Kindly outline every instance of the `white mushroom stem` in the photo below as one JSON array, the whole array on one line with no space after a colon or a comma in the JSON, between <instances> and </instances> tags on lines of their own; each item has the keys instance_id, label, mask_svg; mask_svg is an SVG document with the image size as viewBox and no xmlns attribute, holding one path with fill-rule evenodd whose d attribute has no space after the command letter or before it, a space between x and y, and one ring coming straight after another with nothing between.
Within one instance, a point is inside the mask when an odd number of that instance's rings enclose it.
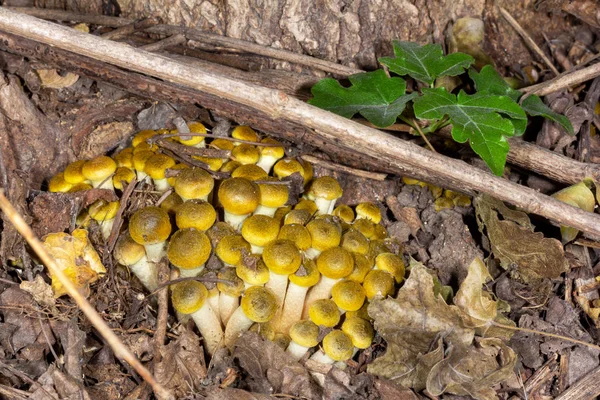
<instances>
[{"instance_id":1,"label":"white mushroom stem","mask_svg":"<svg viewBox=\"0 0 600 400\"><path fill-rule=\"evenodd\" d=\"M251 245L251 253L254 254L262 254L264 249L264 247L263 246L259 246L252 244Z\"/></svg>"},{"instance_id":2,"label":"white mushroom stem","mask_svg":"<svg viewBox=\"0 0 600 400\"><path fill-rule=\"evenodd\" d=\"M148 257L143 256L139 261L134 264L130 265L129 268L146 288L151 292L155 290L158 286L158 282L157 271L155 263L148 261Z\"/></svg>"},{"instance_id":3,"label":"white mushroom stem","mask_svg":"<svg viewBox=\"0 0 600 400\"><path fill-rule=\"evenodd\" d=\"M212 309L215 314L216 315L220 316L219 302L220 294L221 293L218 293L214 295L209 291L208 302ZM221 325L224 326L224 324Z\"/></svg>"},{"instance_id":4,"label":"white mushroom stem","mask_svg":"<svg viewBox=\"0 0 600 400\"><path fill-rule=\"evenodd\" d=\"M278 208L268 207L260 204L254 212L254 215L264 215L272 217L274 216L277 209Z\"/></svg>"},{"instance_id":5,"label":"white mushroom stem","mask_svg":"<svg viewBox=\"0 0 600 400\"><path fill-rule=\"evenodd\" d=\"M168 182L167 178L162 178L164 179L153 179L154 185L155 190L161 192L166 192L169 188L170 190L171 186Z\"/></svg>"},{"instance_id":6,"label":"white mushroom stem","mask_svg":"<svg viewBox=\"0 0 600 400\"><path fill-rule=\"evenodd\" d=\"M196 324L203 338L208 353L212 355L217 350L223 339L223 331L219 319L210 306L211 305L207 302L198 310L190 315Z\"/></svg>"},{"instance_id":7,"label":"white mushroom stem","mask_svg":"<svg viewBox=\"0 0 600 400\"><path fill-rule=\"evenodd\" d=\"M92 186L95 188L102 189L114 190L114 187L112 181L112 175L100 181L90 181Z\"/></svg>"},{"instance_id":8,"label":"white mushroom stem","mask_svg":"<svg viewBox=\"0 0 600 400\"><path fill-rule=\"evenodd\" d=\"M180 277L184 278L195 277L199 275L204 269L204 263L203 265L197 268L191 269L185 269L179 268L180 273Z\"/></svg>"},{"instance_id":9,"label":"white mushroom stem","mask_svg":"<svg viewBox=\"0 0 600 400\"><path fill-rule=\"evenodd\" d=\"M149 183L151 182L151 179L145 172L136 170L136 178L138 182L142 182Z\"/></svg>"},{"instance_id":10,"label":"white mushroom stem","mask_svg":"<svg viewBox=\"0 0 600 400\"><path fill-rule=\"evenodd\" d=\"M293 359L297 361L301 359L307 353L310 348L308 347L303 346L297 343L292 340L288 346L286 350L287 353L291 355Z\"/></svg>"},{"instance_id":11,"label":"white mushroom stem","mask_svg":"<svg viewBox=\"0 0 600 400\"><path fill-rule=\"evenodd\" d=\"M324 198L320 197L315 197L313 200L315 203L318 209L317 215L321 215L330 214L332 213L337 199L332 200L328 200Z\"/></svg>"},{"instance_id":12,"label":"white mushroom stem","mask_svg":"<svg viewBox=\"0 0 600 400\"><path fill-rule=\"evenodd\" d=\"M157 242L159 243L148 244L144 245L146 253L148 260L152 262L156 262L160 261L162 257L166 256L165 246L167 242Z\"/></svg>"},{"instance_id":13,"label":"white mushroom stem","mask_svg":"<svg viewBox=\"0 0 600 400\"><path fill-rule=\"evenodd\" d=\"M305 251L305 256L310 259L315 259L320 255L322 251L316 249L312 247Z\"/></svg>"},{"instance_id":14,"label":"white mushroom stem","mask_svg":"<svg viewBox=\"0 0 600 400\"><path fill-rule=\"evenodd\" d=\"M239 231L242 224L245 219L250 216L250 214L246 214L240 215L232 214L226 211L224 213L224 220L237 231Z\"/></svg>"},{"instance_id":15,"label":"white mushroom stem","mask_svg":"<svg viewBox=\"0 0 600 400\"><path fill-rule=\"evenodd\" d=\"M114 218L110 218L112 219L108 219L99 222L102 235L104 239L104 240L108 240L114 224Z\"/></svg>"},{"instance_id":16,"label":"white mushroom stem","mask_svg":"<svg viewBox=\"0 0 600 400\"><path fill-rule=\"evenodd\" d=\"M260 167L268 174L273 166L273 165L280 159L272 156L265 156L261 155L258 162L255 164Z\"/></svg>"},{"instance_id":17,"label":"white mushroom stem","mask_svg":"<svg viewBox=\"0 0 600 400\"><path fill-rule=\"evenodd\" d=\"M280 321L279 326L280 331L287 334L293 324L301 319L306 295L309 287L304 287L290 282L286 294Z\"/></svg>"},{"instance_id":18,"label":"white mushroom stem","mask_svg":"<svg viewBox=\"0 0 600 400\"><path fill-rule=\"evenodd\" d=\"M244 332L250 328L254 322L249 318L248 318L245 313L240 305L231 316L226 326L224 337L224 341L226 346L230 348L234 343L237 338Z\"/></svg>"},{"instance_id":19,"label":"white mushroom stem","mask_svg":"<svg viewBox=\"0 0 600 400\"><path fill-rule=\"evenodd\" d=\"M308 317L308 309L312 303L318 300L325 299L329 299L331 296L331 291L333 287L340 279L332 279L325 276L321 275L320 281L316 285L311 288L306 297L303 315L303 319Z\"/></svg>"},{"instance_id":20,"label":"white mushroom stem","mask_svg":"<svg viewBox=\"0 0 600 400\"><path fill-rule=\"evenodd\" d=\"M314 353L310 358L310 360L318 362L324 364L328 364L330 365L335 363L335 361L331 358L321 349L320 349Z\"/></svg>"},{"instance_id":21,"label":"white mushroom stem","mask_svg":"<svg viewBox=\"0 0 600 400\"><path fill-rule=\"evenodd\" d=\"M270 276L269 280L265 285L265 287L273 291L277 300L278 309L275 315L272 320L274 324L276 331L279 331L279 326L282 310L283 305L286 294L288 283L288 276L284 275L276 274L270 271Z\"/></svg>"},{"instance_id":22,"label":"white mushroom stem","mask_svg":"<svg viewBox=\"0 0 600 400\"><path fill-rule=\"evenodd\" d=\"M225 327L227 325L228 321L239 306L239 297L235 297L222 292L219 295L219 312L221 321Z\"/></svg>"}]
</instances>

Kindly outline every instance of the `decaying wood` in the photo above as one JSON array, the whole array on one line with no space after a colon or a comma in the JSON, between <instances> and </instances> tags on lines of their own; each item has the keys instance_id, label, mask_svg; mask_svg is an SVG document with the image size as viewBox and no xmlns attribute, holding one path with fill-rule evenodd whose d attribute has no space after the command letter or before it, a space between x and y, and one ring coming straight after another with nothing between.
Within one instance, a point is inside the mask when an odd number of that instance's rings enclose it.
<instances>
[{"instance_id":1,"label":"decaying wood","mask_svg":"<svg viewBox=\"0 0 600 400\"><path fill-rule=\"evenodd\" d=\"M251 113L262 113L272 120L284 121L311 129L315 132L306 134L302 139L317 138L326 142L332 143L351 152L360 153L388 164L389 168L397 173L413 172L419 179L424 175L434 176L446 182L444 186L457 187L489 194L501 200L506 201L528 212L540 215L564 225L571 226L592 235L600 236L600 216L588 213L539 193L534 190L497 177L459 161L433 153L412 144L304 103L281 92L252 85L214 74L209 74L179 62L119 43L109 42L100 38L4 9L0 9L0 29L7 32L80 54L84 56L161 79L233 103ZM264 122L256 126L262 129Z\"/></svg>"},{"instance_id":2,"label":"decaying wood","mask_svg":"<svg viewBox=\"0 0 600 400\"><path fill-rule=\"evenodd\" d=\"M595 398L600 395L600 367L596 368L587 374L568 389L558 396L557 395L556 400L586 400Z\"/></svg>"}]
</instances>

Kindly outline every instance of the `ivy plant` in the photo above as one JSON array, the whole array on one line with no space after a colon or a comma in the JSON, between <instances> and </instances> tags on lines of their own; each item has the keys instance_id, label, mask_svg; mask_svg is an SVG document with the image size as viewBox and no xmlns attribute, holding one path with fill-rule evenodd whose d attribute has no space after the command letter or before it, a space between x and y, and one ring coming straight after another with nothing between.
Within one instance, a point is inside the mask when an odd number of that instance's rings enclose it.
<instances>
[{"instance_id":1,"label":"ivy plant","mask_svg":"<svg viewBox=\"0 0 600 400\"><path fill-rule=\"evenodd\" d=\"M475 59L465 53L454 53L444 57L441 46L433 44L422 46L411 42L393 41L395 57L385 57L378 59L394 76L389 77L383 69L349 76L350 86L345 88L337 81L331 78L322 79L312 89L313 98L308 103L348 118L360 114L375 126L383 128L394 124L398 118L412 125L411 120L405 114L406 107L411 101L414 115L417 119L430 121L425 133L434 131L446 125L452 125L451 133L454 140L460 143L468 142L471 147L486 163L494 174L502 176L509 148L507 138L522 135L525 131L529 116L542 116L559 124L572 135L573 127L565 116L553 112L538 96L531 95L519 102L523 93L510 87L491 65L487 65L478 72L471 67ZM435 87L436 80L441 77L462 75L466 71L474 84L475 93L467 93L461 89L456 95L445 89ZM407 94L405 75L426 84L420 91Z\"/></svg>"}]
</instances>

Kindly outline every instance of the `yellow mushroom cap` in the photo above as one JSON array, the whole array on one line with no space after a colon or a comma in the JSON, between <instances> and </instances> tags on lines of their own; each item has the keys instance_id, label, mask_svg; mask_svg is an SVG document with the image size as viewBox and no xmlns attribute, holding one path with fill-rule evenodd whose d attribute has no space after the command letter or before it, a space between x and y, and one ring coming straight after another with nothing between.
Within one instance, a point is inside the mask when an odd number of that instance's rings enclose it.
<instances>
[{"instance_id":1,"label":"yellow mushroom cap","mask_svg":"<svg viewBox=\"0 0 600 400\"><path fill-rule=\"evenodd\" d=\"M143 130L136 133L136 134L132 140L132 147L136 147L142 143L143 143L148 139L158 134L155 130Z\"/></svg>"},{"instance_id":2,"label":"yellow mushroom cap","mask_svg":"<svg viewBox=\"0 0 600 400\"><path fill-rule=\"evenodd\" d=\"M187 280L175 284L171 286L172 290L171 300L176 311L183 314L191 314L199 310L205 303L208 297L208 291L203 283L193 280Z\"/></svg>"},{"instance_id":3,"label":"yellow mushroom cap","mask_svg":"<svg viewBox=\"0 0 600 400\"><path fill-rule=\"evenodd\" d=\"M258 286L266 284L270 278L269 270L264 263L260 255L250 254L241 259L239 263L236 265L235 269L237 276L249 285Z\"/></svg>"},{"instance_id":4,"label":"yellow mushroom cap","mask_svg":"<svg viewBox=\"0 0 600 400\"><path fill-rule=\"evenodd\" d=\"M231 177L236 178L243 178L247 179L251 181L264 180L269 178L265 171L261 168L254 164L247 164L245 165L241 165L232 172Z\"/></svg>"},{"instance_id":5,"label":"yellow mushroom cap","mask_svg":"<svg viewBox=\"0 0 600 400\"><path fill-rule=\"evenodd\" d=\"M284 157L285 153L284 148L279 141L270 137L266 137L261 140L261 143L275 145L280 145L278 146L259 146L261 157L271 157L275 159L280 159Z\"/></svg>"},{"instance_id":6,"label":"yellow mushroom cap","mask_svg":"<svg viewBox=\"0 0 600 400\"><path fill-rule=\"evenodd\" d=\"M191 168L189 169L184 169L176 176L174 187L175 192L185 199L198 199L204 198L210 194L214 187L214 180L210 174L201 168Z\"/></svg>"},{"instance_id":7,"label":"yellow mushroom cap","mask_svg":"<svg viewBox=\"0 0 600 400\"><path fill-rule=\"evenodd\" d=\"M382 240L388 237L388 233L386 229L383 225L379 224L375 224L374 227L374 233L372 237L370 238L373 240Z\"/></svg>"},{"instance_id":8,"label":"yellow mushroom cap","mask_svg":"<svg viewBox=\"0 0 600 400\"><path fill-rule=\"evenodd\" d=\"M148 150L144 150L144 151L135 152L132 157L132 161L133 167L136 171L143 172L145 167L145 165L148 159L156 153L153 152Z\"/></svg>"},{"instance_id":9,"label":"yellow mushroom cap","mask_svg":"<svg viewBox=\"0 0 600 400\"><path fill-rule=\"evenodd\" d=\"M341 279L347 277L352 272L354 265L354 260L351 254L347 251L340 247L335 247L323 251L316 259L316 265L322 275L331 279Z\"/></svg>"},{"instance_id":10,"label":"yellow mushroom cap","mask_svg":"<svg viewBox=\"0 0 600 400\"><path fill-rule=\"evenodd\" d=\"M308 230L304 225L298 224L289 224L281 226L277 239L286 239L292 241L297 247L300 251L305 251L311 247L312 240L310 234Z\"/></svg>"},{"instance_id":11,"label":"yellow mushroom cap","mask_svg":"<svg viewBox=\"0 0 600 400\"><path fill-rule=\"evenodd\" d=\"M111 158L107 156L100 156L95 158L84 163L81 171L84 176L88 179L92 181L102 181L109 177L110 175L114 173L117 167L115 161Z\"/></svg>"},{"instance_id":12,"label":"yellow mushroom cap","mask_svg":"<svg viewBox=\"0 0 600 400\"><path fill-rule=\"evenodd\" d=\"M198 156L192 156L193 159L200 161L208 166L211 171L218 171L222 166L224 162L223 159L219 158L212 157Z\"/></svg>"},{"instance_id":13,"label":"yellow mushroom cap","mask_svg":"<svg viewBox=\"0 0 600 400\"><path fill-rule=\"evenodd\" d=\"M132 153L133 151L133 155L137 154L139 152L150 151L154 153L158 150L158 146L155 144L150 144L146 142L142 142L133 148Z\"/></svg>"},{"instance_id":14,"label":"yellow mushroom cap","mask_svg":"<svg viewBox=\"0 0 600 400\"><path fill-rule=\"evenodd\" d=\"M372 239L369 243L369 251L367 255L370 258L374 261L375 259L379 254L392 252L391 251L387 244L385 240L378 240Z\"/></svg>"},{"instance_id":15,"label":"yellow mushroom cap","mask_svg":"<svg viewBox=\"0 0 600 400\"><path fill-rule=\"evenodd\" d=\"M310 348L318 345L319 332L319 328L316 324L309 320L303 320L295 322L291 327L289 331L289 335L293 341L301 346Z\"/></svg>"},{"instance_id":16,"label":"yellow mushroom cap","mask_svg":"<svg viewBox=\"0 0 600 400\"><path fill-rule=\"evenodd\" d=\"M386 297L393 294L395 286L394 279L389 273L381 270L371 270L367 275L364 280L362 285L365 290L366 295L369 300L378 297Z\"/></svg>"},{"instance_id":17,"label":"yellow mushroom cap","mask_svg":"<svg viewBox=\"0 0 600 400\"><path fill-rule=\"evenodd\" d=\"M340 246L350 252L364 255L368 253L369 249L369 241L362 233L355 229L351 228L342 235L341 242Z\"/></svg>"},{"instance_id":18,"label":"yellow mushroom cap","mask_svg":"<svg viewBox=\"0 0 600 400\"><path fill-rule=\"evenodd\" d=\"M345 361L351 358L354 351L354 347L351 338L347 334L340 330L333 330L327 334L323 340L322 344L325 354L335 361Z\"/></svg>"},{"instance_id":19,"label":"yellow mushroom cap","mask_svg":"<svg viewBox=\"0 0 600 400\"><path fill-rule=\"evenodd\" d=\"M329 299L321 299L312 303L309 308L309 319L317 325L327 327L334 327L339 323L340 319L340 312L338 307L333 300Z\"/></svg>"},{"instance_id":20,"label":"yellow mushroom cap","mask_svg":"<svg viewBox=\"0 0 600 400\"><path fill-rule=\"evenodd\" d=\"M118 167L115 172L112 179L114 187L119 190L123 190L124 186L123 182L129 184L136 176L134 171L127 167Z\"/></svg>"},{"instance_id":21,"label":"yellow mushroom cap","mask_svg":"<svg viewBox=\"0 0 600 400\"><path fill-rule=\"evenodd\" d=\"M291 175L296 172L300 173L304 179L305 172L303 166L295 159L286 158L280 160L274 165L273 170L274 175L281 179Z\"/></svg>"},{"instance_id":22,"label":"yellow mushroom cap","mask_svg":"<svg viewBox=\"0 0 600 400\"><path fill-rule=\"evenodd\" d=\"M134 168L132 159L133 155L133 148L129 147L122 150L118 153L113 156L113 158L115 161L118 167Z\"/></svg>"},{"instance_id":23,"label":"yellow mushroom cap","mask_svg":"<svg viewBox=\"0 0 600 400\"><path fill-rule=\"evenodd\" d=\"M363 283L364 279L368 273L372 269L373 265L371 261L367 256L355 253L352 254L354 261L354 266L353 270L350 275L345 278L359 283Z\"/></svg>"},{"instance_id":24,"label":"yellow mushroom cap","mask_svg":"<svg viewBox=\"0 0 600 400\"><path fill-rule=\"evenodd\" d=\"M291 210L285 215L284 220L284 224L298 224L305 225L309 222L312 217L312 214L306 210Z\"/></svg>"},{"instance_id":25,"label":"yellow mushroom cap","mask_svg":"<svg viewBox=\"0 0 600 400\"><path fill-rule=\"evenodd\" d=\"M347 311L356 311L360 309L364 303L366 296L364 288L359 283L349 280L343 280L336 283L332 288L331 293L332 299L340 309Z\"/></svg>"},{"instance_id":26,"label":"yellow mushroom cap","mask_svg":"<svg viewBox=\"0 0 600 400\"><path fill-rule=\"evenodd\" d=\"M371 221L367 219L363 218L357 220L352 224L352 228L362 233L367 239L372 239L375 234L375 224Z\"/></svg>"},{"instance_id":27,"label":"yellow mushroom cap","mask_svg":"<svg viewBox=\"0 0 600 400\"><path fill-rule=\"evenodd\" d=\"M231 174L238 168L242 166L242 164L238 162L233 160L230 160L223 164L219 170L221 172L223 172ZM252 166L252 164L248 164L248 166Z\"/></svg>"},{"instance_id":28,"label":"yellow mushroom cap","mask_svg":"<svg viewBox=\"0 0 600 400\"><path fill-rule=\"evenodd\" d=\"M401 257L395 254L391 253L380 253L375 259L375 264L376 268L387 272L394 277L396 283L400 283L404 278L405 270L405 266L404 262Z\"/></svg>"},{"instance_id":29,"label":"yellow mushroom cap","mask_svg":"<svg viewBox=\"0 0 600 400\"><path fill-rule=\"evenodd\" d=\"M166 169L173 167L176 164L174 159L164 154L158 153L148 158L144 166L144 172L152 178L158 180L165 179L165 175Z\"/></svg>"},{"instance_id":30,"label":"yellow mushroom cap","mask_svg":"<svg viewBox=\"0 0 600 400\"><path fill-rule=\"evenodd\" d=\"M295 273L300 266L302 260L298 249L293 242L283 239L277 239L267 244L264 248L262 258L269 270L275 274L282 275L289 275Z\"/></svg>"},{"instance_id":31,"label":"yellow mushroom cap","mask_svg":"<svg viewBox=\"0 0 600 400\"><path fill-rule=\"evenodd\" d=\"M238 234L230 225L223 221L219 221L213 225L210 229L206 231L206 233L215 248L221 240L225 237L230 235L234 235Z\"/></svg>"},{"instance_id":32,"label":"yellow mushroom cap","mask_svg":"<svg viewBox=\"0 0 600 400\"><path fill-rule=\"evenodd\" d=\"M334 223L325 219L313 219L306 226L311 235L312 241L312 247L321 251L338 246L341 240L341 227Z\"/></svg>"},{"instance_id":33,"label":"yellow mushroom cap","mask_svg":"<svg viewBox=\"0 0 600 400\"><path fill-rule=\"evenodd\" d=\"M176 224L179 229L192 228L202 231L208 230L214 223L216 219L216 212L214 208L210 203L200 200L195 199L183 203L177 207L175 214Z\"/></svg>"},{"instance_id":34,"label":"yellow mushroom cap","mask_svg":"<svg viewBox=\"0 0 600 400\"><path fill-rule=\"evenodd\" d=\"M216 149L225 150L230 150L230 151L235 147L232 141L226 139L220 138L216 138L210 143L209 147L218 148Z\"/></svg>"},{"instance_id":35,"label":"yellow mushroom cap","mask_svg":"<svg viewBox=\"0 0 600 400\"><path fill-rule=\"evenodd\" d=\"M180 196L177 193L173 192L167 196L160 204L160 207L166 211L170 214L175 214L176 211L179 206L184 203Z\"/></svg>"},{"instance_id":36,"label":"yellow mushroom cap","mask_svg":"<svg viewBox=\"0 0 600 400\"><path fill-rule=\"evenodd\" d=\"M223 280L218 282L217 283L217 287L220 292L233 297L237 297L241 296L245 288L244 281L237 276L235 268L223 268L217 275L218 279Z\"/></svg>"},{"instance_id":37,"label":"yellow mushroom cap","mask_svg":"<svg viewBox=\"0 0 600 400\"><path fill-rule=\"evenodd\" d=\"M258 142L259 138L256 132L250 126L240 125L233 129L231 136L236 139L253 142Z\"/></svg>"},{"instance_id":38,"label":"yellow mushroom cap","mask_svg":"<svg viewBox=\"0 0 600 400\"><path fill-rule=\"evenodd\" d=\"M369 321L373 321L373 319L369 316L368 312L368 308L369 302L365 302L361 308L359 310L355 311L349 311L345 313L346 318L352 318L356 317Z\"/></svg>"},{"instance_id":39,"label":"yellow mushroom cap","mask_svg":"<svg viewBox=\"0 0 600 400\"><path fill-rule=\"evenodd\" d=\"M349 317L347 316L341 328L343 332L347 334L351 338L353 346L359 349L367 349L371 344L374 337L374 329L370 322L364 319L357 317Z\"/></svg>"},{"instance_id":40,"label":"yellow mushroom cap","mask_svg":"<svg viewBox=\"0 0 600 400\"><path fill-rule=\"evenodd\" d=\"M274 214L273 217L274 218L282 225L284 224L284 220L286 215L292 210L291 206L287 205L286 206L280 207L276 209Z\"/></svg>"},{"instance_id":41,"label":"yellow mushroom cap","mask_svg":"<svg viewBox=\"0 0 600 400\"><path fill-rule=\"evenodd\" d=\"M316 204L313 200L303 199L297 203L294 207L295 210L304 210L308 211L311 215L314 215L318 210L318 208Z\"/></svg>"},{"instance_id":42,"label":"yellow mushroom cap","mask_svg":"<svg viewBox=\"0 0 600 400\"><path fill-rule=\"evenodd\" d=\"M338 206L333 210L332 215L339 217L342 221L348 224L352 223L354 221L355 217L355 216L354 212L350 206L344 204Z\"/></svg>"},{"instance_id":43,"label":"yellow mushroom cap","mask_svg":"<svg viewBox=\"0 0 600 400\"><path fill-rule=\"evenodd\" d=\"M260 153L257 147L249 144L241 144L233 148L231 155L234 160L239 162L244 165L249 164L256 164L260 157Z\"/></svg>"},{"instance_id":44,"label":"yellow mushroom cap","mask_svg":"<svg viewBox=\"0 0 600 400\"><path fill-rule=\"evenodd\" d=\"M167 257L172 264L181 269L196 269L203 265L209 258L212 250L210 241L204 232L189 228L187 229L181 229L174 233L169 242L167 250Z\"/></svg>"},{"instance_id":45,"label":"yellow mushroom cap","mask_svg":"<svg viewBox=\"0 0 600 400\"><path fill-rule=\"evenodd\" d=\"M73 185L84 182L86 179L82 172L82 168L86 161L84 160L78 160L71 163L65 168L63 172L65 181Z\"/></svg>"},{"instance_id":46,"label":"yellow mushroom cap","mask_svg":"<svg viewBox=\"0 0 600 400\"><path fill-rule=\"evenodd\" d=\"M88 190L93 188L90 184L84 183L82 183L84 182L73 185L68 191L70 193L75 192Z\"/></svg>"},{"instance_id":47,"label":"yellow mushroom cap","mask_svg":"<svg viewBox=\"0 0 600 400\"><path fill-rule=\"evenodd\" d=\"M178 137L178 141L183 144L189 146L193 146L204 142L205 137L201 136L187 136L187 139L183 139L180 137ZM187 125L191 133L204 134L208 133L207 132L206 128L201 122L195 121L187 123Z\"/></svg>"},{"instance_id":48,"label":"yellow mushroom cap","mask_svg":"<svg viewBox=\"0 0 600 400\"><path fill-rule=\"evenodd\" d=\"M312 180L314 176L314 172L313 165L309 162L301 158L300 157L300 161L299 161L302 166L304 170L304 184L305 186Z\"/></svg>"},{"instance_id":49,"label":"yellow mushroom cap","mask_svg":"<svg viewBox=\"0 0 600 400\"><path fill-rule=\"evenodd\" d=\"M365 218L371 221L376 224L379 224L381 221L381 212L379 208L373 203L369 202L365 202L357 205L355 209L356 209L356 219Z\"/></svg>"},{"instance_id":50,"label":"yellow mushroom cap","mask_svg":"<svg viewBox=\"0 0 600 400\"><path fill-rule=\"evenodd\" d=\"M255 322L262 323L270 321L275 315L278 308L278 304L276 296L271 290L261 286L250 286L244 293L241 299L241 306L244 313L249 319Z\"/></svg>"},{"instance_id":51,"label":"yellow mushroom cap","mask_svg":"<svg viewBox=\"0 0 600 400\"><path fill-rule=\"evenodd\" d=\"M225 263L231 265L236 265L240 263L244 254L250 254L251 250L250 244L240 235L236 234L232 234L223 237L218 243L215 249L215 254Z\"/></svg>"},{"instance_id":52,"label":"yellow mushroom cap","mask_svg":"<svg viewBox=\"0 0 600 400\"><path fill-rule=\"evenodd\" d=\"M272 241L276 239L280 229L278 221L271 217L264 215L253 215L246 219L245 219L242 225L241 232L243 238L251 244L255 246L263 247Z\"/></svg>"},{"instance_id":53,"label":"yellow mushroom cap","mask_svg":"<svg viewBox=\"0 0 600 400\"><path fill-rule=\"evenodd\" d=\"M91 218L99 222L114 219L118 211L120 205L120 201L108 202L102 200L98 200L89 207L88 212Z\"/></svg>"},{"instance_id":54,"label":"yellow mushroom cap","mask_svg":"<svg viewBox=\"0 0 600 400\"><path fill-rule=\"evenodd\" d=\"M260 198L259 203L263 206L271 208L278 208L283 206L287 203L289 196L289 191L287 185L281 184L275 184L259 183ZM279 181L275 178L270 178L269 181Z\"/></svg>"},{"instance_id":55,"label":"yellow mushroom cap","mask_svg":"<svg viewBox=\"0 0 600 400\"><path fill-rule=\"evenodd\" d=\"M315 285L319 282L320 278L320 274L313 260L305 259L302 264L295 273L289 275L288 278L290 282L296 285L303 287L311 287Z\"/></svg>"},{"instance_id":56,"label":"yellow mushroom cap","mask_svg":"<svg viewBox=\"0 0 600 400\"><path fill-rule=\"evenodd\" d=\"M249 214L256 210L259 204L259 190L258 185L244 178L230 178L223 181L219 187L218 193L218 197L225 210L230 213L236 215L242 215Z\"/></svg>"},{"instance_id":57,"label":"yellow mushroom cap","mask_svg":"<svg viewBox=\"0 0 600 400\"><path fill-rule=\"evenodd\" d=\"M49 183L48 184L48 190L51 192L68 192L73 186L73 185L65 181L63 172L60 172L50 179Z\"/></svg>"},{"instance_id":58,"label":"yellow mushroom cap","mask_svg":"<svg viewBox=\"0 0 600 400\"><path fill-rule=\"evenodd\" d=\"M334 200L342 197L343 193L341 187L336 179L332 177L328 176L323 176L314 180L311 185L307 193L308 199L321 198L328 200Z\"/></svg>"},{"instance_id":59,"label":"yellow mushroom cap","mask_svg":"<svg viewBox=\"0 0 600 400\"><path fill-rule=\"evenodd\" d=\"M143 245L159 243L167 240L171 232L171 226L170 219L167 212L161 208L152 206L140 209L134 213L129 222L129 228L130 234L134 241Z\"/></svg>"},{"instance_id":60,"label":"yellow mushroom cap","mask_svg":"<svg viewBox=\"0 0 600 400\"><path fill-rule=\"evenodd\" d=\"M129 266L134 264L141 260L145 255L145 247L137 243L127 234L120 236L114 247L113 254L117 262L122 265Z\"/></svg>"}]
</instances>

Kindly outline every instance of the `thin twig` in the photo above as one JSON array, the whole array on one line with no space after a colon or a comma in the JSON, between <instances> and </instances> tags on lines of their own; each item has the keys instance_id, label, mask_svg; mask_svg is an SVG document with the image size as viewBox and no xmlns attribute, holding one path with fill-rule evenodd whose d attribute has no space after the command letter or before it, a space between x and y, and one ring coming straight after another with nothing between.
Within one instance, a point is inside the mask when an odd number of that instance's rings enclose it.
<instances>
[{"instance_id":1,"label":"thin twig","mask_svg":"<svg viewBox=\"0 0 600 400\"><path fill-rule=\"evenodd\" d=\"M428 147L432 152L437 153L436 151L429 141L426 136L423 132L418 122L414 118L413 121L415 127L419 134L425 142Z\"/></svg>"},{"instance_id":2,"label":"thin twig","mask_svg":"<svg viewBox=\"0 0 600 400\"><path fill-rule=\"evenodd\" d=\"M118 210L116 214L112 228L106 246L109 253L113 251L115 245L118 239L119 233L123 223L123 214L128 204L129 199L135 188L138 182L135 176L125 188L122 194L120 201Z\"/></svg>"},{"instance_id":3,"label":"thin twig","mask_svg":"<svg viewBox=\"0 0 600 400\"><path fill-rule=\"evenodd\" d=\"M151 52L155 52L172 46L176 46L185 43L187 40L183 34L175 34L164 39L147 45L141 46L138 48Z\"/></svg>"},{"instance_id":4,"label":"thin twig","mask_svg":"<svg viewBox=\"0 0 600 400\"><path fill-rule=\"evenodd\" d=\"M509 12L502 7L498 7L502 15L513 28L522 38L529 48L535 52L553 72L557 77L560 73L556 68L551 61L539 47L535 42L530 36L510 14Z\"/></svg>"},{"instance_id":5,"label":"thin twig","mask_svg":"<svg viewBox=\"0 0 600 400\"><path fill-rule=\"evenodd\" d=\"M164 399L173 399L173 396L157 382L150 372L145 368L135 356L120 340L88 301L77 289L50 255L28 225L23 218L12 205L0 189L0 208L17 230L29 244L34 251L53 276L56 276L67 292L73 299L92 324L106 340L114 352L116 356L125 360L150 384L157 395Z\"/></svg>"},{"instance_id":6,"label":"thin twig","mask_svg":"<svg viewBox=\"0 0 600 400\"><path fill-rule=\"evenodd\" d=\"M387 178L387 174L380 173L367 171L349 167L344 165L339 164L309 155L302 155L301 158L306 161L316 165L319 165L323 167L328 169L340 171L348 174L372 180L383 181Z\"/></svg>"},{"instance_id":7,"label":"thin twig","mask_svg":"<svg viewBox=\"0 0 600 400\"><path fill-rule=\"evenodd\" d=\"M562 340L581 345L591 348L595 350L600 351L600 346L590 343L564 336L556 334L525 328L507 325L502 324L492 321L491 322L492 325L501 328L509 330L517 331L539 335L553 338Z\"/></svg>"},{"instance_id":8,"label":"thin twig","mask_svg":"<svg viewBox=\"0 0 600 400\"><path fill-rule=\"evenodd\" d=\"M600 76L600 63L597 63L585 68L566 73L556 77L551 80L538 84L529 86L520 90L528 94L534 94L539 96L543 96L583 83Z\"/></svg>"},{"instance_id":9,"label":"thin twig","mask_svg":"<svg viewBox=\"0 0 600 400\"><path fill-rule=\"evenodd\" d=\"M110 32L101 35L102 38L112 40L116 40L122 38L131 34L137 31L142 31L153 26L158 25L159 21L155 16L150 18L146 18L139 21L134 21L126 25L120 27Z\"/></svg>"}]
</instances>

